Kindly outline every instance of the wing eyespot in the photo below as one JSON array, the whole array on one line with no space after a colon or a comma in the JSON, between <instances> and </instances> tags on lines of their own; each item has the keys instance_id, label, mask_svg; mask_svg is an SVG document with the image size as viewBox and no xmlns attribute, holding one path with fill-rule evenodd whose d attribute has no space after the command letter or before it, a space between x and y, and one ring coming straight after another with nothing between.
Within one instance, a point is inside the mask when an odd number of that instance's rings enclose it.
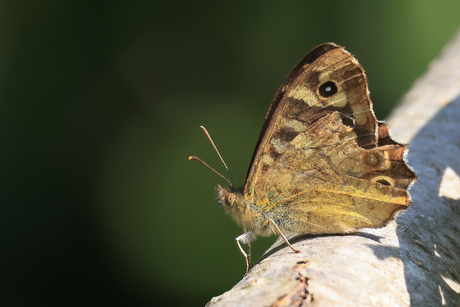
<instances>
[{"instance_id":1,"label":"wing eyespot","mask_svg":"<svg viewBox=\"0 0 460 307\"><path fill-rule=\"evenodd\" d=\"M327 98L332 96L338 92L338 89L335 83L331 81L328 81L324 83L318 88L319 93L322 97Z\"/></svg>"},{"instance_id":2,"label":"wing eyespot","mask_svg":"<svg viewBox=\"0 0 460 307\"><path fill-rule=\"evenodd\" d=\"M375 166L379 164L380 162L379 155L375 153L371 152L366 154L365 154L364 158L364 162L368 165Z\"/></svg>"},{"instance_id":3,"label":"wing eyespot","mask_svg":"<svg viewBox=\"0 0 460 307\"><path fill-rule=\"evenodd\" d=\"M392 186L390 182L384 179L380 179L376 181L377 183L387 186Z\"/></svg>"}]
</instances>

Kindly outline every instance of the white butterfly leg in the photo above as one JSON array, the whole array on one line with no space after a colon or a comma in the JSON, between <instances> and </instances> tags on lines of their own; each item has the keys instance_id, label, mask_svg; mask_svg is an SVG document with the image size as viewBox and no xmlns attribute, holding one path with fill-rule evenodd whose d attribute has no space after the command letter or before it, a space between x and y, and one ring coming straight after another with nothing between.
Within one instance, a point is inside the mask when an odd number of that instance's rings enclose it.
<instances>
[{"instance_id":1,"label":"white butterfly leg","mask_svg":"<svg viewBox=\"0 0 460 307\"><path fill-rule=\"evenodd\" d=\"M251 242L254 236L253 232L251 231L247 231L247 233L245 229L245 233L237 237L236 240L239 249L245 258L246 264L246 273L248 273L251 262ZM241 243L249 245L248 246L248 253L245 252L241 245Z\"/></svg>"}]
</instances>

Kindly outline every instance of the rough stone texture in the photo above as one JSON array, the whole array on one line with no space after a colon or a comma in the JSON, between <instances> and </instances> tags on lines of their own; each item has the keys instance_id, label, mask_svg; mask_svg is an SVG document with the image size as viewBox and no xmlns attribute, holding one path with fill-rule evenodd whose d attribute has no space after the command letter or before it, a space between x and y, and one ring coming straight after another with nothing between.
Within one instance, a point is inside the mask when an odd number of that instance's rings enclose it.
<instances>
[{"instance_id":1,"label":"rough stone texture","mask_svg":"<svg viewBox=\"0 0 460 307\"><path fill-rule=\"evenodd\" d=\"M240 282L227 292L211 300L207 306L426 306L460 306L460 80L460 33L431 65L427 73L418 80L389 119L389 125L397 140L411 143L408 160L420 177L411 190L413 203L405 213L398 216L396 221L381 229L367 229L352 235L328 236L308 236L291 240L301 253L295 254L279 239Z\"/></svg>"}]
</instances>

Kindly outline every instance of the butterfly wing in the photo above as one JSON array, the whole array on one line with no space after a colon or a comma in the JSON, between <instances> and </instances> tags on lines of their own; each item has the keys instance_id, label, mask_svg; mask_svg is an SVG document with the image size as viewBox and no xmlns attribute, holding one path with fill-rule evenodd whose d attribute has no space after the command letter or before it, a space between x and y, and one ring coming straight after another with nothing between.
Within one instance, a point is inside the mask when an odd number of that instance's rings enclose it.
<instances>
[{"instance_id":1,"label":"butterfly wing","mask_svg":"<svg viewBox=\"0 0 460 307\"><path fill-rule=\"evenodd\" d=\"M279 89L267 115L252 161L244 190L246 200L269 211L282 229L295 232L322 233L347 232L358 228L383 226L399 209L407 207L411 202L407 190L416 176L403 160L405 146L397 143L390 138L386 125L377 122L369 96L366 78L362 67L350 53L335 44L329 43L319 46L310 52L293 70Z\"/></svg>"}]
</instances>

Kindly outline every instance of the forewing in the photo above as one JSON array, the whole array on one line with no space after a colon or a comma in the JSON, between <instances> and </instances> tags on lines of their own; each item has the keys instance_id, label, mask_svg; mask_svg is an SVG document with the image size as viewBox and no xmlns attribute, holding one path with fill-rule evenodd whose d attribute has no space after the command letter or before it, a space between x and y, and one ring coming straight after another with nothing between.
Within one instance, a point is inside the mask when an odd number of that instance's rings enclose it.
<instances>
[{"instance_id":1,"label":"forewing","mask_svg":"<svg viewBox=\"0 0 460 307\"><path fill-rule=\"evenodd\" d=\"M309 125L328 114L336 111L340 112L347 123L353 125L358 145L363 148L373 148L377 146L377 122L373 112L363 68L351 54L341 47L330 42L317 47L304 57L288 76L278 90L267 114L266 119L253 156L244 189L245 197L251 202L254 197L255 187L265 181L264 176L278 158L285 150L287 146L298 134L307 129ZM336 87L337 92L329 97L325 93L326 85L331 84Z\"/></svg>"}]
</instances>

